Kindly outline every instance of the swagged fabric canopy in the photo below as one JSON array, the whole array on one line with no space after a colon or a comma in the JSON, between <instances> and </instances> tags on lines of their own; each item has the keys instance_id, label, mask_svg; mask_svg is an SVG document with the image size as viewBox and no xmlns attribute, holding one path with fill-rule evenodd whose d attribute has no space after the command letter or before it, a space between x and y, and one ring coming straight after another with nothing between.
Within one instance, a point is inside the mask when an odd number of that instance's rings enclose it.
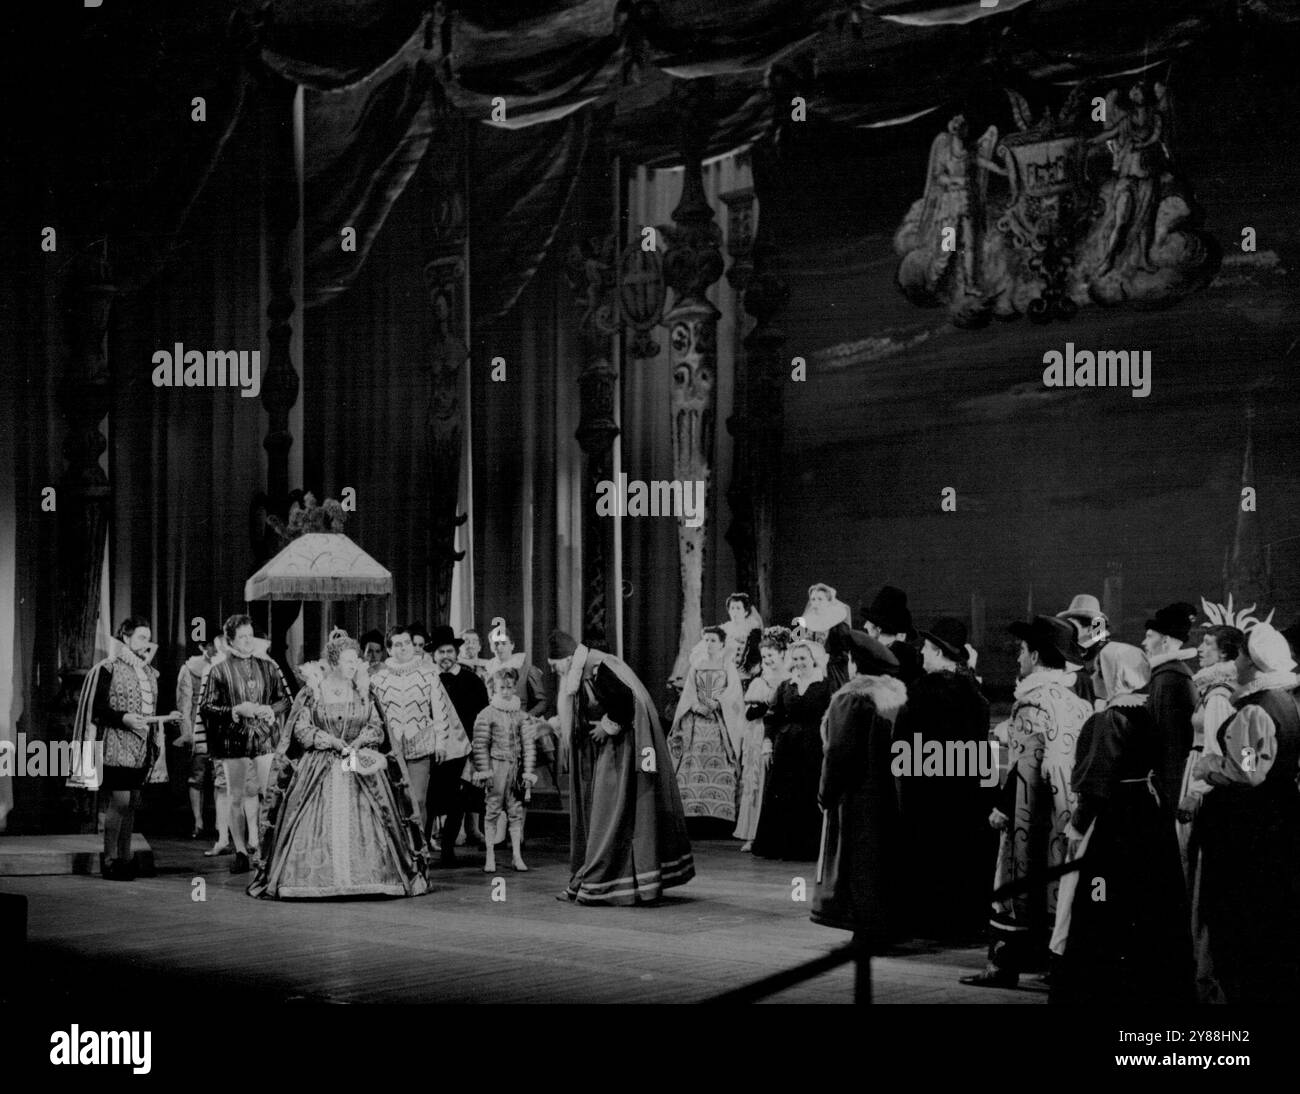
<instances>
[{"instance_id":1,"label":"swagged fabric canopy","mask_svg":"<svg viewBox=\"0 0 1300 1094\"><path fill-rule=\"evenodd\" d=\"M263 600L324 601L389 595L393 590L392 574L343 533L306 533L293 540L245 582L246 601Z\"/></svg>"},{"instance_id":2,"label":"swagged fabric canopy","mask_svg":"<svg viewBox=\"0 0 1300 1094\"><path fill-rule=\"evenodd\" d=\"M82 238L112 241L114 280L127 291L151 281L178 245L187 214L254 96L258 71L268 70L305 88L304 198L307 307L345 292L391 207L419 166L459 119L488 123L471 126L472 235L479 315L490 319L510 309L560 231L586 163L618 153L639 164L668 165L679 155L673 112L682 82L711 77L708 154L720 154L767 134L774 122L773 74L787 73L805 98L810 124L877 128L904 123L957 103L976 81L1069 83L1147 69L1166 62L1193 39L1240 21L1296 21L1295 0L1001 0L991 8L970 0L380 0L196 0L179 7L164 0L118 0L80 18L64 63L77 92L54 91L57 125L44 127L52 187L45 197ZM206 98L207 124L186 125L189 104L195 95ZM357 228L357 254L342 254L338 245L340 224ZM104 69L112 69L87 103L84 76ZM491 123L497 97L505 100L506 119Z\"/></svg>"}]
</instances>

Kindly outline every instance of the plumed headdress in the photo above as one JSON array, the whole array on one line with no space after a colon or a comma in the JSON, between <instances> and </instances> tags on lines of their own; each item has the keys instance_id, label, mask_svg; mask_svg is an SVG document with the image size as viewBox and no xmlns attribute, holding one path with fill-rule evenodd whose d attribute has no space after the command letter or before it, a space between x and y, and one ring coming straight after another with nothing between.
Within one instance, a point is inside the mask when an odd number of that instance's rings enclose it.
<instances>
[{"instance_id":1,"label":"plumed headdress","mask_svg":"<svg viewBox=\"0 0 1300 1094\"><path fill-rule=\"evenodd\" d=\"M1200 603L1210 625L1220 625L1233 627L1244 632L1248 631L1261 622L1253 613L1257 605L1253 604L1234 612L1232 594L1229 594L1227 605L1211 603L1203 596ZM1275 608L1262 623L1270 623L1275 612Z\"/></svg>"}]
</instances>

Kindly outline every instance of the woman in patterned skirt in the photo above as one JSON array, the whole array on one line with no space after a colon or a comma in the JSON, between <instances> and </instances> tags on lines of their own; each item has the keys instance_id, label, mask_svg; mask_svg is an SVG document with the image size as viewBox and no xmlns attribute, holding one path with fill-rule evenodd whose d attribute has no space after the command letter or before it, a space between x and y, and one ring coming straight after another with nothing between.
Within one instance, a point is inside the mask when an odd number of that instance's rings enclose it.
<instances>
[{"instance_id":1,"label":"woman in patterned skirt","mask_svg":"<svg viewBox=\"0 0 1300 1094\"><path fill-rule=\"evenodd\" d=\"M288 759L267 811L267 828L262 837L263 861L248 894L265 898L317 898L368 895L414 896L427 891L425 845L409 792L401 750L392 748L381 704L372 693L357 641L339 636L326 644L324 676L306 685L295 702L281 749Z\"/></svg>"},{"instance_id":2,"label":"woman in patterned skirt","mask_svg":"<svg viewBox=\"0 0 1300 1094\"><path fill-rule=\"evenodd\" d=\"M743 731L743 701L739 675L734 660L725 653L726 633L719 627L709 627L693 653L667 744L674 762L685 815L711 817L735 823L736 758Z\"/></svg>"}]
</instances>

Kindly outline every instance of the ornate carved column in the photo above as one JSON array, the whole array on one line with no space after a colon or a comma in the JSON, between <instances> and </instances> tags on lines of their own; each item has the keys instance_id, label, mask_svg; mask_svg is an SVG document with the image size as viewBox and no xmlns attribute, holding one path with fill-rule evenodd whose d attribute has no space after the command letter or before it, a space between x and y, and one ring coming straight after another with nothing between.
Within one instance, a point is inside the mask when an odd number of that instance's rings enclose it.
<instances>
[{"instance_id":1,"label":"ornate carved column","mask_svg":"<svg viewBox=\"0 0 1300 1094\"><path fill-rule=\"evenodd\" d=\"M294 138L294 85L262 68L259 77L263 153L264 250L267 274L268 359L262 377L261 400L270 420L263 443L268 455L267 489L273 509L286 518L289 492L289 453L294 441L289 425L290 413L298 398L300 384L290 350L293 331L290 321L296 306L294 295L294 232L300 217L299 185Z\"/></svg>"},{"instance_id":2,"label":"ornate carved column","mask_svg":"<svg viewBox=\"0 0 1300 1094\"><path fill-rule=\"evenodd\" d=\"M673 373L671 408L674 479L685 489L687 483L704 483L704 511L697 527L688 527L683 516L678 518L678 541L683 601L678 650L670 680L679 682L685 675L690 651L702 633L702 573L714 434L717 323L721 313L706 297L707 288L722 275L721 232L704 192L702 162L706 150L713 103L713 81L705 78L687 81L678 92L675 109L684 159L684 180L681 198L672 214L674 225L659 228L670 244L664 262L665 279L675 293L674 305L663 319L669 330L670 362Z\"/></svg>"},{"instance_id":3,"label":"ornate carved column","mask_svg":"<svg viewBox=\"0 0 1300 1094\"><path fill-rule=\"evenodd\" d=\"M469 263L466 179L468 159L464 122L458 117L445 118L439 156L425 157L433 176L434 204L429 247L423 273L435 319L435 331L428 358L430 389L426 423L430 488L430 557L434 623L445 624L450 618L453 567L465 554L455 548L456 530L468 517L458 512L463 437L462 373L469 356L466 325Z\"/></svg>"},{"instance_id":4,"label":"ornate carved column","mask_svg":"<svg viewBox=\"0 0 1300 1094\"><path fill-rule=\"evenodd\" d=\"M738 314L736 324L735 366L733 384L733 411L726 421L727 429L733 439L733 459L731 480L727 493L731 520L724 537L732 549L735 561L737 590L755 593L757 572L748 466L752 449L748 395L749 386L742 329L743 321ZM754 214L754 190L747 188L719 195L728 210L727 248L732 261L726 275L740 302L753 274Z\"/></svg>"},{"instance_id":5,"label":"ornate carved column","mask_svg":"<svg viewBox=\"0 0 1300 1094\"><path fill-rule=\"evenodd\" d=\"M608 648L609 605L607 600L612 549L612 518L597 515L596 508L600 482L612 479L612 445L619 432L613 415L618 372L611 361L611 340L617 329L618 314L615 302L615 236L611 235L582 242L571 249L566 267L569 284L584 309L579 326L583 349L583 363L578 379L580 391L580 423L575 435L586 458L582 512L583 567L586 589L583 618L583 642L597 648Z\"/></svg>"},{"instance_id":6,"label":"ornate carved column","mask_svg":"<svg viewBox=\"0 0 1300 1094\"><path fill-rule=\"evenodd\" d=\"M62 290L69 355L58 397L68 423L62 450L68 463L57 489L59 602L58 643L60 669L67 693L74 695L92 664L111 494L109 479L98 462L108 444L99 427L110 411L111 395L109 370L105 348L106 334L116 288L112 283L104 244L78 257Z\"/></svg>"},{"instance_id":7,"label":"ornate carved column","mask_svg":"<svg viewBox=\"0 0 1300 1094\"><path fill-rule=\"evenodd\" d=\"M743 487L749 523L742 544L747 554L746 565L752 567L752 585L758 609L765 621L774 618L774 563L775 499L782 449L784 416L783 403L789 365L785 355L786 335L774 321L788 303L790 293L775 240L782 199L789 196L781 192L784 164L772 147L756 146L753 155L754 186L760 202L760 224L753 252L753 271L745 292L744 308L755 319L755 326L743 340L745 353L738 373L744 374L744 452L737 452L736 464L744 474Z\"/></svg>"},{"instance_id":8,"label":"ornate carved column","mask_svg":"<svg viewBox=\"0 0 1300 1094\"><path fill-rule=\"evenodd\" d=\"M764 621L773 619L775 493L783 440L783 403L788 364L785 354L786 335L774 322L788 302L790 294L777 241L790 226L789 217L797 175L788 168L797 157L801 123L790 121L791 97L805 91L812 76L805 65L796 69L778 66L770 74L774 126L770 138L754 145L751 154L754 193L759 203L758 233L752 233L752 195L737 194L733 232L741 244L734 247L733 285L744 291L744 308L756 323L743 340L744 353L737 360L733 414L727 424L735 440L732 483L728 495L734 520L726 535L735 554L738 587L752 591ZM752 234L752 246L746 247L746 225Z\"/></svg>"}]
</instances>

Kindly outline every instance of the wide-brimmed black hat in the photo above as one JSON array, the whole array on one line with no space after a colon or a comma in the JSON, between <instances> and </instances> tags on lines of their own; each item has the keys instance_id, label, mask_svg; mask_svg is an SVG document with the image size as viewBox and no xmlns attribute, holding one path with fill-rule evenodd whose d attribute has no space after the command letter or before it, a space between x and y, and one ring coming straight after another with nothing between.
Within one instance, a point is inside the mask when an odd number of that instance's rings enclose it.
<instances>
[{"instance_id":1,"label":"wide-brimmed black hat","mask_svg":"<svg viewBox=\"0 0 1300 1094\"><path fill-rule=\"evenodd\" d=\"M458 649L463 645L462 640L456 637L453 629L446 625L434 626L428 637L426 643L426 649L431 653L444 645L451 645Z\"/></svg>"},{"instance_id":2,"label":"wide-brimmed black hat","mask_svg":"<svg viewBox=\"0 0 1300 1094\"><path fill-rule=\"evenodd\" d=\"M899 669L899 662L896 656L885 646L862 631L852 630L848 633L846 651L861 675L896 675Z\"/></svg>"},{"instance_id":3,"label":"wide-brimmed black hat","mask_svg":"<svg viewBox=\"0 0 1300 1094\"><path fill-rule=\"evenodd\" d=\"M1063 659L1068 661L1076 638L1076 630L1071 622L1054 616L1038 615L1030 622L1019 621L1013 622L1008 628L1012 635L1024 641L1031 651L1041 652L1047 649L1053 650Z\"/></svg>"},{"instance_id":4,"label":"wide-brimmed black hat","mask_svg":"<svg viewBox=\"0 0 1300 1094\"><path fill-rule=\"evenodd\" d=\"M1190 629L1198 610L1188 602L1177 602L1157 611L1154 618L1146 620L1146 629L1186 642L1190 634Z\"/></svg>"},{"instance_id":5,"label":"wide-brimmed black hat","mask_svg":"<svg viewBox=\"0 0 1300 1094\"><path fill-rule=\"evenodd\" d=\"M912 628L912 616L907 604L907 594L902 590L890 585L884 585L870 605L862 614L864 618L878 627L886 634L908 634Z\"/></svg>"},{"instance_id":6,"label":"wide-brimmed black hat","mask_svg":"<svg viewBox=\"0 0 1300 1094\"><path fill-rule=\"evenodd\" d=\"M968 639L967 628L961 620L951 617L945 617L934 620L930 629L918 631L920 638L931 642L953 661L963 664L969 660L969 652L966 647Z\"/></svg>"}]
</instances>

